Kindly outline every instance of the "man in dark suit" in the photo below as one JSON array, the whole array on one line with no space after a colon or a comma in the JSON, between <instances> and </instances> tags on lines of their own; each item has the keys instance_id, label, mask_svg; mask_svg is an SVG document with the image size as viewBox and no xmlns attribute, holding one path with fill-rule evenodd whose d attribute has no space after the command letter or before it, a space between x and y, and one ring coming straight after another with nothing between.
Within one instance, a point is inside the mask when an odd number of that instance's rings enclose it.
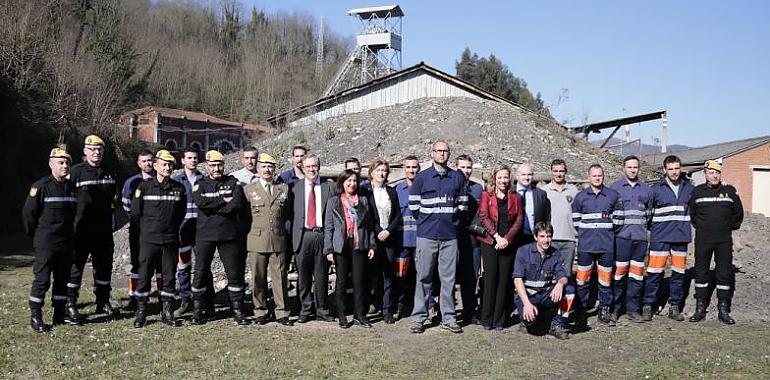
<instances>
[{"instance_id":1,"label":"man in dark suit","mask_svg":"<svg viewBox=\"0 0 770 380\"><path fill-rule=\"evenodd\" d=\"M323 255L323 217L327 201L334 193L334 184L330 182L322 183L319 175L320 171L320 157L311 154L305 156L302 161L302 165L305 179L295 181L291 191L293 200L292 247L295 254L298 271L298 296L301 306L298 323L307 323L311 318L314 300L317 318L321 321L332 322L336 321L329 313L327 304L328 286L328 273L330 264ZM311 289L313 289L315 301L311 296Z\"/></svg>"},{"instance_id":2,"label":"man in dark suit","mask_svg":"<svg viewBox=\"0 0 770 380\"><path fill-rule=\"evenodd\" d=\"M521 199L523 208L525 212L521 234L517 245L523 245L534 241L533 233L534 225L540 222L549 223L551 215L551 209L550 202L545 191L534 186L533 183L534 168L530 163L524 163L519 165L516 171L516 191L519 195Z\"/></svg>"}]
</instances>

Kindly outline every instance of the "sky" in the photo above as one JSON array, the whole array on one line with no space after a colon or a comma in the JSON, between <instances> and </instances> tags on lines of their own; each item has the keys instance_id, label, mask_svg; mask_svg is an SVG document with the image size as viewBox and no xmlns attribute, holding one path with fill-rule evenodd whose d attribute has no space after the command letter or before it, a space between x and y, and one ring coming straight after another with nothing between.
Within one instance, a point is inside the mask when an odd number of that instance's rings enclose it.
<instances>
[{"instance_id":1,"label":"sky","mask_svg":"<svg viewBox=\"0 0 770 380\"><path fill-rule=\"evenodd\" d=\"M351 38L356 34L358 23L346 14L349 9L369 6L399 4L405 14L402 25L402 63L405 68L422 61L454 76L456 63L466 46L481 56L495 55L518 77L525 80L533 94L539 92L557 120L572 126L663 110L668 111L668 143L699 146L770 134L770 1L597 1L483 1L403 1L241 0L245 11L255 6L271 13L301 13L324 19L327 30ZM631 126L631 139L641 138L648 145L661 136L661 120Z\"/></svg>"}]
</instances>

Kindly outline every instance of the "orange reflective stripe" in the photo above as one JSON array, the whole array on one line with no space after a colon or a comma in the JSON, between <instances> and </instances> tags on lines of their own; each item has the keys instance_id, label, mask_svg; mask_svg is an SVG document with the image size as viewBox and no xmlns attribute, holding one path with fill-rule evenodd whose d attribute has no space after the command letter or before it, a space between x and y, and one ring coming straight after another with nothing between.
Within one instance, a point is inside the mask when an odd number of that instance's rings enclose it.
<instances>
[{"instance_id":1,"label":"orange reflective stripe","mask_svg":"<svg viewBox=\"0 0 770 380\"><path fill-rule=\"evenodd\" d=\"M191 251L187 251L189 252L180 253L179 256L178 264L186 264L190 262L191 260Z\"/></svg>"},{"instance_id":2,"label":"orange reflective stripe","mask_svg":"<svg viewBox=\"0 0 770 380\"><path fill-rule=\"evenodd\" d=\"M592 271L591 269L587 270L582 270L578 269L576 280L582 282L586 282L590 279Z\"/></svg>"},{"instance_id":3,"label":"orange reflective stripe","mask_svg":"<svg viewBox=\"0 0 770 380\"><path fill-rule=\"evenodd\" d=\"M656 256L650 255L649 258L648 267L651 268L665 268L667 261L668 256Z\"/></svg>"},{"instance_id":4,"label":"orange reflective stripe","mask_svg":"<svg viewBox=\"0 0 770 380\"><path fill-rule=\"evenodd\" d=\"M573 306L574 296L566 296L562 298L562 299L559 303L559 311L564 314L567 314L572 310Z\"/></svg>"},{"instance_id":5,"label":"orange reflective stripe","mask_svg":"<svg viewBox=\"0 0 770 380\"><path fill-rule=\"evenodd\" d=\"M683 270L686 269L686 256L682 256L672 255L672 266Z\"/></svg>"},{"instance_id":6,"label":"orange reflective stripe","mask_svg":"<svg viewBox=\"0 0 770 380\"><path fill-rule=\"evenodd\" d=\"M633 274L640 276L643 276L644 274L644 268L643 266L639 266L631 265L629 269L630 273Z\"/></svg>"},{"instance_id":7,"label":"orange reflective stripe","mask_svg":"<svg viewBox=\"0 0 770 380\"><path fill-rule=\"evenodd\" d=\"M408 270L409 262L408 258L397 258L395 262L394 263L395 271L395 275L398 277L405 277Z\"/></svg>"},{"instance_id":8,"label":"orange reflective stripe","mask_svg":"<svg viewBox=\"0 0 770 380\"><path fill-rule=\"evenodd\" d=\"M612 278L612 271L607 271L603 270L600 268L598 272L598 277L600 282L609 283L611 282Z\"/></svg>"},{"instance_id":9,"label":"orange reflective stripe","mask_svg":"<svg viewBox=\"0 0 770 380\"><path fill-rule=\"evenodd\" d=\"M617 266L615 270L615 276L623 277L624 276L628 273L629 267L627 266Z\"/></svg>"}]
</instances>

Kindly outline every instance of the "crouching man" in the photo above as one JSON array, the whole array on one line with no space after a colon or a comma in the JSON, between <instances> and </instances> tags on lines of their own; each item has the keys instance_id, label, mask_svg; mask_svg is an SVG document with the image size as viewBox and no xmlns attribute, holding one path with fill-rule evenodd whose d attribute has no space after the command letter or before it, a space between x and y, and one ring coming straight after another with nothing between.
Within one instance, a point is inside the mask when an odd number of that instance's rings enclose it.
<instances>
[{"instance_id":1,"label":"crouching man","mask_svg":"<svg viewBox=\"0 0 770 380\"><path fill-rule=\"evenodd\" d=\"M550 323L549 334L559 339L569 339L569 334L565 327L571 310L574 298L574 289L571 285L567 285L568 279L562 263L562 258L551 245L553 234L553 228L551 224L546 222L538 222L534 227L535 242L524 245L517 250L513 274L515 288L518 296L515 302L522 321L522 326L529 330L533 325L541 323Z\"/></svg>"}]
</instances>

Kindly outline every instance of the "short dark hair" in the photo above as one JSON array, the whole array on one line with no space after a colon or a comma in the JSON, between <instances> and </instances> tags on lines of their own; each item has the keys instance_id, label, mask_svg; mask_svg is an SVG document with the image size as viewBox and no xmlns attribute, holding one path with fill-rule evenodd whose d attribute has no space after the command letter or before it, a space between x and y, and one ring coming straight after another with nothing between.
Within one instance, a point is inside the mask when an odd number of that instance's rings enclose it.
<instances>
[{"instance_id":1,"label":"short dark hair","mask_svg":"<svg viewBox=\"0 0 770 380\"><path fill-rule=\"evenodd\" d=\"M344 193L344 182L352 176L356 176L358 182L360 182L360 175L354 171L349 169L344 169L338 176L336 182L336 194L340 194Z\"/></svg>"},{"instance_id":2,"label":"short dark hair","mask_svg":"<svg viewBox=\"0 0 770 380\"><path fill-rule=\"evenodd\" d=\"M182 153L182 157L188 153L193 153L197 155L198 156L200 155L198 149L189 146L183 150Z\"/></svg>"},{"instance_id":3,"label":"short dark hair","mask_svg":"<svg viewBox=\"0 0 770 380\"><path fill-rule=\"evenodd\" d=\"M591 170L597 168L602 170L603 173L604 171L603 166L597 163L593 163L595 164L590 165L588 169L588 173L590 173Z\"/></svg>"},{"instance_id":4,"label":"short dark hair","mask_svg":"<svg viewBox=\"0 0 770 380\"><path fill-rule=\"evenodd\" d=\"M540 222L535 223L533 231L535 237L536 236L541 232L545 232L549 235L553 236L553 232L554 232L552 224L549 222L540 221Z\"/></svg>"},{"instance_id":5,"label":"short dark hair","mask_svg":"<svg viewBox=\"0 0 770 380\"><path fill-rule=\"evenodd\" d=\"M463 161L467 161L472 163L473 161L470 157L469 155L463 154L456 157L455 162L456 166L461 160Z\"/></svg>"},{"instance_id":6,"label":"short dark hair","mask_svg":"<svg viewBox=\"0 0 770 380\"><path fill-rule=\"evenodd\" d=\"M155 153L147 149L143 149L138 153L137 158L143 156L155 156Z\"/></svg>"},{"instance_id":7,"label":"short dark hair","mask_svg":"<svg viewBox=\"0 0 770 380\"><path fill-rule=\"evenodd\" d=\"M305 146L301 145L296 145L292 147L290 152L293 156L293 152L298 149L302 149L306 154L308 150Z\"/></svg>"},{"instance_id":8,"label":"short dark hair","mask_svg":"<svg viewBox=\"0 0 770 380\"><path fill-rule=\"evenodd\" d=\"M361 163L360 162L357 158L353 157L349 157L344 160L343 166L347 167L347 164L352 163L354 163L361 167Z\"/></svg>"},{"instance_id":9,"label":"short dark hair","mask_svg":"<svg viewBox=\"0 0 770 380\"><path fill-rule=\"evenodd\" d=\"M669 155L667 156L666 156L663 162L663 167L665 168L668 164L677 163L681 165L681 161L680 158L675 155Z\"/></svg>"},{"instance_id":10,"label":"short dark hair","mask_svg":"<svg viewBox=\"0 0 770 380\"><path fill-rule=\"evenodd\" d=\"M558 165L564 166L564 167L566 171L567 167L566 162L562 159L554 159L550 164L550 169L553 169L554 166L560 166Z\"/></svg>"},{"instance_id":11,"label":"short dark hair","mask_svg":"<svg viewBox=\"0 0 770 380\"><path fill-rule=\"evenodd\" d=\"M640 159L635 155L629 155L624 158L623 161L624 164L628 162L628 161L635 160L639 162L640 162Z\"/></svg>"},{"instance_id":12,"label":"short dark hair","mask_svg":"<svg viewBox=\"0 0 770 380\"><path fill-rule=\"evenodd\" d=\"M253 146L247 146L242 149L242 154L246 152L253 152L258 154L259 152L257 147Z\"/></svg>"},{"instance_id":13,"label":"short dark hair","mask_svg":"<svg viewBox=\"0 0 770 380\"><path fill-rule=\"evenodd\" d=\"M409 154L411 155L407 155L404 159L403 157L402 163L404 161L410 160L414 160L419 162L419 158L415 155L413 154Z\"/></svg>"}]
</instances>

